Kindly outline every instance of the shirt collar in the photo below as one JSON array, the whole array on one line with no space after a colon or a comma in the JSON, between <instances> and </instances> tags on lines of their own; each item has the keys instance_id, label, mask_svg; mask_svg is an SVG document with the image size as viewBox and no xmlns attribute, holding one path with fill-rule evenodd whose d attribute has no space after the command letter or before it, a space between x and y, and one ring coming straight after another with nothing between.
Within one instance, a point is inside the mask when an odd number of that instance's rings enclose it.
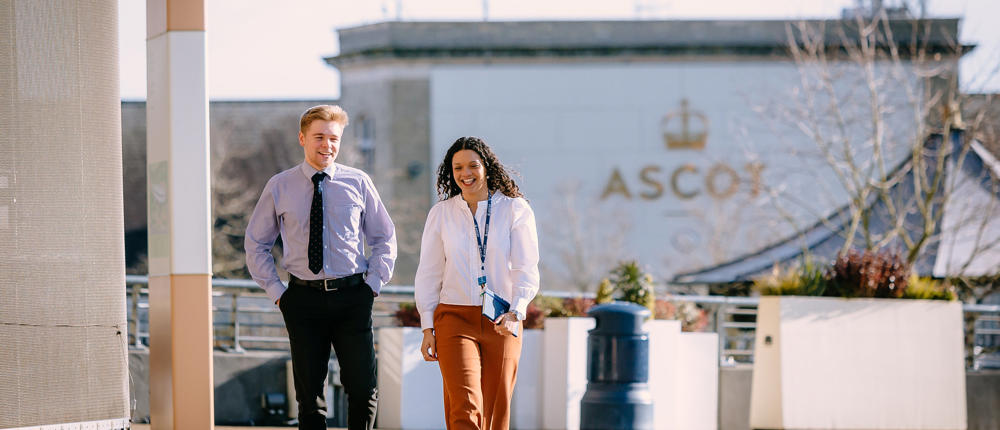
<instances>
[{"instance_id":1,"label":"shirt collar","mask_svg":"<svg viewBox=\"0 0 1000 430\"><path fill-rule=\"evenodd\" d=\"M460 193L445 200L453 201L453 204L465 208L467 205L467 203L462 196ZM497 190L493 190L492 197L495 204L500 196L506 196L502 193ZM479 203L487 202L487 199L483 199L478 202Z\"/></svg>"},{"instance_id":2,"label":"shirt collar","mask_svg":"<svg viewBox=\"0 0 1000 430\"><path fill-rule=\"evenodd\" d=\"M311 179L314 174L320 171L311 166L307 161L303 161L300 166L300 169L307 179ZM325 173L332 179L336 170L336 163L332 163L328 168L321 170Z\"/></svg>"}]
</instances>

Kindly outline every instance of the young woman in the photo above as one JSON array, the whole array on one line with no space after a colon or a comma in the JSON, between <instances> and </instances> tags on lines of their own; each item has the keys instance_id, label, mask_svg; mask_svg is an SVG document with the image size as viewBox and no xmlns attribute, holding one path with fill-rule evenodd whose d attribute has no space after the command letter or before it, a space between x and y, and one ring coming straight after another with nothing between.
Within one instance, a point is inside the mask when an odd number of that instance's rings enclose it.
<instances>
[{"instance_id":1,"label":"young woman","mask_svg":"<svg viewBox=\"0 0 1000 430\"><path fill-rule=\"evenodd\" d=\"M421 350L426 361L438 361L443 380L445 413L448 429L475 429L506 430L509 426L510 405L521 348L520 332L526 309L539 287L537 234L533 212L506 170L483 140L475 137L462 137L451 146L438 170L437 188L441 200L429 212L423 233L420 260L415 279L415 296L424 334ZM483 314L486 296L486 313L494 313L494 303L502 310L504 301L510 308L494 319Z\"/></svg>"}]
</instances>

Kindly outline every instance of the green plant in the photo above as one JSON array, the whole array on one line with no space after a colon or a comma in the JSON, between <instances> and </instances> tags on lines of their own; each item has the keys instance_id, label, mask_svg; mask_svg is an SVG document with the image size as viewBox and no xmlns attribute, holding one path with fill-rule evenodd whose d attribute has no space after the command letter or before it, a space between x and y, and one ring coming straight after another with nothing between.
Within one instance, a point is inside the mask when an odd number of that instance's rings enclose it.
<instances>
[{"instance_id":1,"label":"green plant","mask_svg":"<svg viewBox=\"0 0 1000 430\"><path fill-rule=\"evenodd\" d=\"M776 264L769 274L758 278L753 281L753 289L759 291L761 295L790 295L819 296L824 295L829 285L829 280L825 270L811 259L807 258L799 264L784 268Z\"/></svg>"},{"instance_id":2,"label":"green plant","mask_svg":"<svg viewBox=\"0 0 1000 430\"><path fill-rule=\"evenodd\" d=\"M631 302L643 306L650 310L652 316L656 312L655 294L653 288L653 277L647 273L644 273L637 262L633 260L620 263L611 271L608 283L611 287L611 291L618 291L621 293L620 300Z\"/></svg>"},{"instance_id":3,"label":"green plant","mask_svg":"<svg viewBox=\"0 0 1000 430\"><path fill-rule=\"evenodd\" d=\"M910 264L898 253L884 250L876 252L851 250L845 253L840 254L828 273L830 283L824 294L828 296L847 297L903 298L910 272Z\"/></svg>"},{"instance_id":4,"label":"green plant","mask_svg":"<svg viewBox=\"0 0 1000 430\"><path fill-rule=\"evenodd\" d=\"M549 296L537 295L531 303L539 309L544 317L552 317L567 316L565 307L562 300L558 298Z\"/></svg>"},{"instance_id":5,"label":"green plant","mask_svg":"<svg viewBox=\"0 0 1000 430\"><path fill-rule=\"evenodd\" d=\"M895 298L941 300L957 300L956 287L952 284L928 278L921 278L912 273L909 265L899 253L886 251L852 251L839 255L833 264L827 267L820 266L807 259L800 264L783 268L777 264L769 274L754 279L752 288L762 295L790 295L813 296Z\"/></svg>"},{"instance_id":6,"label":"green plant","mask_svg":"<svg viewBox=\"0 0 1000 430\"><path fill-rule=\"evenodd\" d=\"M598 287L595 300L596 304L600 304L609 303L613 301L613 297L612 297L614 290L609 279L603 278Z\"/></svg>"},{"instance_id":7,"label":"green plant","mask_svg":"<svg viewBox=\"0 0 1000 430\"><path fill-rule=\"evenodd\" d=\"M956 296L955 287L949 284L929 278L921 278L912 273L908 280L907 286L902 297L910 299L939 300L956 300Z\"/></svg>"},{"instance_id":8,"label":"green plant","mask_svg":"<svg viewBox=\"0 0 1000 430\"><path fill-rule=\"evenodd\" d=\"M797 272L793 267L784 268L776 264L768 274L754 279L753 284L753 289L757 291L762 295L801 295L801 283Z\"/></svg>"}]
</instances>

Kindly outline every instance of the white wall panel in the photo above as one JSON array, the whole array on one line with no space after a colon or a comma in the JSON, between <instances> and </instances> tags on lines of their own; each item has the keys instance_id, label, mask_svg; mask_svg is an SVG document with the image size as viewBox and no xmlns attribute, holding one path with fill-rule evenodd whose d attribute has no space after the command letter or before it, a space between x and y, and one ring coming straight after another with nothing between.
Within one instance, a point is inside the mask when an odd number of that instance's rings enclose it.
<instances>
[{"instance_id":1,"label":"white wall panel","mask_svg":"<svg viewBox=\"0 0 1000 430\"><path fill-rule=\"evenodd\" d=\"M779 215L785 211L801 226L825 215L846 201L831 169L826 167L813 142L798 131L792 118L783 118L772 105L790 106L800 78L792 63L759 61L609 64L439 65L431 71L431 165L437 167L449 145L459 136L483 136L505 163L522 174L517 180L534 208L538 220L543 266L558 271L562 265L559 245L567 243L566 220L575 216L583 227L578 231L599 243L610 243L615 231L625 230L624 245L612 252L617 258L637 258L661 277L734 258L790 234L797 228ZM680 133L683 127L680 117L682 100L688 101L688 133L707 132L704 149L667 149L663 132ZM861 122L867 105L857 92L859 83L851 73L844 73L836 91L859 98L858 110L845 103L853 121ZM901 113L890 117L893 141L908 142L902 95L887 92L885 96ZM751 161L764 163L759 182L783 194L779 199L769 199L761 188L754 194ZM630 196L620 192L601 197L616 170ZM906 150L901 144L888 149L896 161ZM866 150L861 142L855 155L864 160ZM667 114L677 115L664 127L660 124ZM864 132L846 138L863 142ZM733 178L739 178L735 189L729 190ZM565 206L572 199L572 215Z\"/></svg>"}]
</instances>

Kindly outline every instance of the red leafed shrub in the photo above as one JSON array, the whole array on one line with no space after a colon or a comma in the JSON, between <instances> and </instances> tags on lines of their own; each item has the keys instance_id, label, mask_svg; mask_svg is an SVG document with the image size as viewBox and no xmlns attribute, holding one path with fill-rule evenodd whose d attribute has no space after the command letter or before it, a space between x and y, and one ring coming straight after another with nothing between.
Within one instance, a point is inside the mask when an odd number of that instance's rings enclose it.
<instances>
[{"instance_id":1,"label":"red leafed shrub","mask_svg":"<svg viewBox=\"0 0 1000 430\"><path fill-rule=\"evenodd\" d=\"M693 303L689 302L664 300L665 299L657 299L655 303L653 315L655 319L672 320L678 320L681 322L682 330L686 332L694 332L703 330L708 324L709 321L707 312Z\"/></svg>"},{"instance_id":2,"label":"red leafed shrub","mask_svg":"<svg viewBox=\"0 0 1000 430\"><path fill-rule=\"evenodd\" d=\"M532 302L528 305L523 324L523 329L543 329L545 314L546 313Z\"/></svg>"},{"instance_id":3,"label":"red leafed shrub","mask_svg":"<svg viewBox=\"0 0 1000 430\"><path fill-rule=\"evenodd\" d=\"M393 314L402 327L421 327L420 317L415 304L411 302L400 303L398 310Z\"/></svg>"},{"instance_id":4,"label":"red leafed shrub","mask_svg":"<svg viewBox=\"0 0 1000 430\"><path fill-rule=\"evenodd\" d=\"M883 251L877 252L852 250L838 256L837 260L830 269L828 275L830 284L824 295L829 296L846 297L898 298L902 297L906 289L911 268L898 252Z\"/></svg>"},{"instance_id":5,"label":"red leafed shrub","mask_svg":"<svg viewBox=\"0 0 1000 430\"><path fill-rule=\"evenodd\" d=\"M698 332L703 330L707 327L709 320L707 311L691 302L681 302L677 304L677 312L676 319L680 320L682 324L682 330L686 332Z\"/></svg>"},{"instance_id":6,"label":"red leafed shrub","mask_svg":"<svg viewBox=\"0 0 1000 430\"><path fill-rule=\"evenodd\" d=\"M576 317L587 316L587 311L596 304L593 298L563 298L539 295L530 303L528 307L524 324L524 329L539 329L544 328L545 318Z\"/></svg>"},{"instance_id":7,"label":"red leafed shrub","mask_svg":"<svg viewBox=\"0 0 1000 430\"><path fill-rule=\"evenodd\" d=\"M653 319L660 319L664 320L675 319L676 310L676 306L670 301L661 299L657 299L654 306L653 313Z\"/></svg>"},{"instance_id":8,"label":"red leafed shrub","mask_svg":"<svg viewBox=\"0 0 1000 430\"><path fill-rule=\"evenodd\" d=\"M575 297L573 298L566 298L563 302L563 307L565 310L565 315L559 315L562 316L587 316L587 312L596 304L594 299L590 298ZM549 315L554 317L557 315L551 314Z\"/></svg>"}]
</instances>

